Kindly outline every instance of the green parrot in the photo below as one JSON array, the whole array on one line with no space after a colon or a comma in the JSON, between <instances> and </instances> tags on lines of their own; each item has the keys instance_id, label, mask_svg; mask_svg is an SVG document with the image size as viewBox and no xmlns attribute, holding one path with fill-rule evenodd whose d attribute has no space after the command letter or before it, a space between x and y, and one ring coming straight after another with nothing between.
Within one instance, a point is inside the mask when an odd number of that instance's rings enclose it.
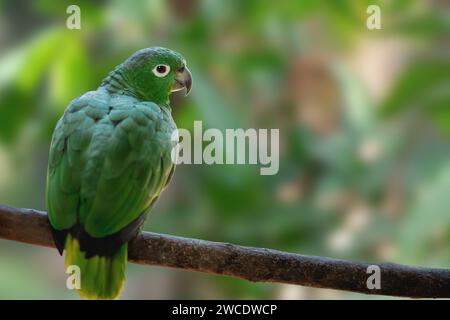
<instances>
[{"instance_id":1,"label":"green parrot","mask_svg":"<svg viewBox=\"0 0 450 320\"><path fill-rule=\"evenodd\" d=\"M85 93L72 101L57 124L53 134L49 155L46 195L48 214L55 244L60 254L66 251L65 261L66 267L74 265L79 267L81 287L78 291L82 298L93 299L115 299L119 297L124 285L128 243L139 231L147 214L173 175L174 169L171 152L176 143L171 138L176 126L172 118L169 103L169 93L185 89L188 94L192 84L192 77L184 59L180 54L165 48L156 47L139 50L118 66L104 79L97 90Z\"/></svg>"}]
</instances>

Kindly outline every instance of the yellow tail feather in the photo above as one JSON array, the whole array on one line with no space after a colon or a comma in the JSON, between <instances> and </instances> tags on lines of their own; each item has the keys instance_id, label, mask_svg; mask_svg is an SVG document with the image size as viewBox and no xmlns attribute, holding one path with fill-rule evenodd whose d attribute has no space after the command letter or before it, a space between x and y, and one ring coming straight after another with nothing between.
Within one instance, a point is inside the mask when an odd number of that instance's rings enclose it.
<instances>
[{"instance_id":1,"label":"yellow tail feather","mask_svg":"<svg viewBox=\"0 0 450 320\"><path fill-rule=\"evenodd\" d=\"M85 253L80 250L79 242L69 234L67 237L65 246L66 252L65 262L66 268L73 264L80 268L81 289L77 290L81 298L86 299L118 299L124 287L125 279L125 270L127 259L127 243L122 245L113 256L109 257L99 256L95 256L88 258L85 257Z\"/></svg>"}]
</instances>

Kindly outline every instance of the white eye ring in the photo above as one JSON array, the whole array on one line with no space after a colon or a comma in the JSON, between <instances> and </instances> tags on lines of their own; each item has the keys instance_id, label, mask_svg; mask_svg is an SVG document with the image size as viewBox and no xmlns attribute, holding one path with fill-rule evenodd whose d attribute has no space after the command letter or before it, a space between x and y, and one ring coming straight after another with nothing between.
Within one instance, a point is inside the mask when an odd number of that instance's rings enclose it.
<instances>
[{"instance_id":1,"label":"white eye ring","mask_svg":"<svg viewBox=\"0 0 450 320\"><path fill-rule=\"evenodd\" d=\"M152 70L154 74L158 77L165 77L170 71L170 66L165 64L160 64L156 66L155 66L153 70Z\"/></svg>"}]
</instances>

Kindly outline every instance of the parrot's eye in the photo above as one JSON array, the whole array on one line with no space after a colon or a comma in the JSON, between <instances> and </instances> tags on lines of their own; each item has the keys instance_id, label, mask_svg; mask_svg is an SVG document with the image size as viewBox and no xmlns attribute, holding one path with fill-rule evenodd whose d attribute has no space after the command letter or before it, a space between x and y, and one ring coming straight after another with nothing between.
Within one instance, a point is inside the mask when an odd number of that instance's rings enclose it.
<instances>
[{"instance_id":1,"label":"parrot's eye","mask_svg":"<svg viewBox=\"0 0 450 320\"><path fill-rule=\"evenodd\" d=\"M157 65L153 70L153 73L158 77L163 77L167 75L170 71L170 67L169 66L164 64L159 64L161 65Z\"/></svg>"}]
</instances>

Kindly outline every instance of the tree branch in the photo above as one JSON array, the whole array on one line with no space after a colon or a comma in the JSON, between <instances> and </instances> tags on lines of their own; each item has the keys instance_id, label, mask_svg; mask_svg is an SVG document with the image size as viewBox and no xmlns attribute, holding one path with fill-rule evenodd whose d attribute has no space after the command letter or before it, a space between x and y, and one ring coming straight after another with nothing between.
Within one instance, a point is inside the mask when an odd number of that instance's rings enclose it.
<instances>
[{"instance_id":1,"label":"tree branch","mask_svg":"<svg viewBox=\"0 0 450 320\"><path fill-rule=\"evenodd\" d=\"M156 265L236 277L256 282L277 282L321 288L328 288L370 294L425 298L450 298L450 269L445 269L414 267L388 263L375 264L381 269L381 289L368 289L366 282L371 273L366 272L371 263L347 261L323 257L307 256L268 249L247 247L224 243L185 238L147 232L143 232L129 244L129 261L145 265ZM0 238L49 247L54 247L48 220L45 213L31 209L22 209L0 205Z\"/></svg>"}]
</instances>

